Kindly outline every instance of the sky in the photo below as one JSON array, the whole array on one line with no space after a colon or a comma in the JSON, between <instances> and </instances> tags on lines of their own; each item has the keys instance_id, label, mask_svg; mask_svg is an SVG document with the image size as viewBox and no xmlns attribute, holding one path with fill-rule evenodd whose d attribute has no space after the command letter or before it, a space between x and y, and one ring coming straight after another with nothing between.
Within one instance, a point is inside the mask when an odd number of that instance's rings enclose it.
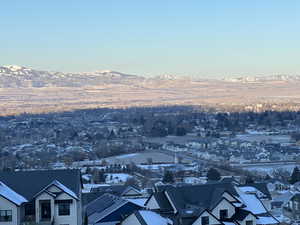
<instances>
[{"instance_id":1,"label":"sky","mask_svg":"<svg viewBox=\"0 0 300 225\"><path fill-rule=\"evenodd\" d=\"M0 65L20 65L45 70L71 72L77 72L101 70L113 70L133 74L149 76L167 74L206 77L226 77L250 75L300 74L300 1L296 0L283 1L279 0L253 0L249 1L235 0L153 0L149 1L145 0L53 0L49 1L33 0L2 0L1 4L0 23Z\"/></svg>"}]
</instances>

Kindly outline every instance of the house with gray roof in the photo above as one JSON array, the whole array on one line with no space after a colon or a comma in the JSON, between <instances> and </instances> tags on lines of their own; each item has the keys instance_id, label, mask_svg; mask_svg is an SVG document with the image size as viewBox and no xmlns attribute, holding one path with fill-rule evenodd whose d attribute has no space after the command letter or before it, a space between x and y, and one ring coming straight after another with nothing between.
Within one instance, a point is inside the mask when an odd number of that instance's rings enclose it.
<instances>
[{"instance_id":1,"label":"house with gray roof","mask_svg":"<svg viewBox=\"0 0 300 225\"><path fill-rule=\"evenodd\" d=\"M174 225L266 225L277 224L279 223L269 212L257 194L260 193L264 199L266 195L252 186L251 187L245 186L241 187L234 184L224 182L226 183L216 183L200 185L189 185L177 187L172 186L168 186L164 188L160 188L160 191L156 190L149 198L145 205L148 210L154 211L165 217L167 217L172 220Z\"/></svg>"},{"instance_id":2,"label":"house with gray roof","mask_svg":"<svg viewBox=\"0 0 300 225\"><path fill-rule=\"evenodd\" d=\"M106 193L97 198L84 206L84 211L87 222L88 220L88 225L108 225L106 224L115 225L119 224L123 219L128 216L134 212L143 208L143 207L132 202L112 194Z\"/></svg>"},{"instance_id":3,"label":"house with gray roof","mask_svg":"<svg viewBox=\"0 0 300 225\"><path fill-rule=\"evenodd\" d=\"M44 170L40 171L29 171L7 172L0 172L0 224L11 225L25 225L29 224L46 225L82 225L81 188L82 190L81 175L79 170Z\"/></svg>"}]
</instances>

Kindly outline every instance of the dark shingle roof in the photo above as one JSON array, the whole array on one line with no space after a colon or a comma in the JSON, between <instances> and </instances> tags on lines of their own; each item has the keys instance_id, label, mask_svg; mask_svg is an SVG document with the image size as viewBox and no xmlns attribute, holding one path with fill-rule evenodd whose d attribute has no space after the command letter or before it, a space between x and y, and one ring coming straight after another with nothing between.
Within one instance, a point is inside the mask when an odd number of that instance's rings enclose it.
<instances>
[{"instance_id":1,"label":"dark shingle roof","mask_svg":"<svg viewBox=\"0 0 300 225\"><path fill-rule=\"evenodd\" d=\"M166 211L172 211L173 209L165 194L161 192L157 192L153 194L155 199L156 199L157 202L160 207L161 210Z\"/></svg>"},{"instance_id":2,"label":"dark shingle roof","mask_svg":"<svg viewBox=\"0 0 300 225\"><path fill-rule=\"evenodd\" d=\"M68 188L72 191L78 196L80 196L81 184L81 177L80 170L42 170L38 171L29 171L7 172L0 172L0 180L16 192L24 197L28 200L31 201L35 195L39 192L44 188L55 180L59 181L62 184Z\"/></svg>"},{"instance_id":3,"label":"dark shingle roof","mask_svg":"<svg viewBox=\"0 0 300 225\"><path fill-rule=\"evenodd\" d=\"M242 221L250 214L254 215L255 216L254 214L246 210L242 209L240 209L238 208L236 212L231 219L234 220Z\"/></svg>"},{"instance_id":4,"label":"dark shingle roof","mask_svg":"<svg viewBox=\"0 0 300 225\"><path fill-rule=\"evenodd\" d=\"M109 194L103 194L103 195L91 202L86 206L86 212L87 216L89 216L94 213L97 212L101 213L101 212L110 207L114 205L124 204L127 201L116 196Z\"/></svg>"},{"instance_id":5,"label":"dark shingle roof","mask_svg":"<svg viewBox=\"0 0 300 225\"><path fill-rule=\"evenodd\" d=\"M196 208L205 208L207 209L212 207L216 202L220 200L221 195L226 191L234 196L238 196L238 195L234 187L231 183L218 183L214 184L194 185L189 186L179 187L175 187L167 189L166 191L178 211L179 210L189 208L194 206Z\"/></svg>"},{"instance_id":6,"label":"dark shingle roof","mask_svg":"<svg viewBox=\"0 0 300 225\"><path fill-rule=\"evenodd\" d=\"M138 192L139 190L134 187L126 185L112 185L110 186L101 186L96 188L92 188L91 191L92 192L105 193L109 193L117 196L121 196L123 195L125 191L132 189L136 189Z\"/></svg>"},{"instance_id":7,"label":"dark shingle roof","mask_svg":"<svg viewBox=\"0 0 300 225\"><path fill-rule=\"evenodd\" d=\"M91 202L104 194L103 192L91 192L89 193L83 193L82 196L82 203L83 207L90 203Z\"/></svg>"},{"instance_id":8,"label":"dark shingle roof","mask_svg":"<svg viewBox=\"0 0 300 225\"><path fill-rule=\"evenodd\" d=\"M136 210L141 209L141 207L133 203L114 195L106 193L101 196L88 204L85 209L85 213L88 217L89 223L93 223L92 224L101 222L120 221L126 215L130 214Z\"/></svg>"}]
</instances>

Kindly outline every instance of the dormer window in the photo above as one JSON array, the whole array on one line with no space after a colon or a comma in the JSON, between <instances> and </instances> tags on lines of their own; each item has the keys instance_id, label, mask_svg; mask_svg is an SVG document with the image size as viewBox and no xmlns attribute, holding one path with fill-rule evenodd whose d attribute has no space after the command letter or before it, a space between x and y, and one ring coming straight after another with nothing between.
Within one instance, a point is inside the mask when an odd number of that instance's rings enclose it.
<instances>
[{"instance_id":1,"label":"dormer window","mask_svg":"<svg viewBox=\"0 0 300 225\"><path fill-rule=\"evenodd\" d=\"M247 220L246 223L246 225L253 225L253 221L251 220Z\"/></svg>"},{"instance_id":2,"label":"dormer window","mask_svg":"<svg viewBox=\"0 0 300 225\"><path fill-rule=\"evenodd\" d=\"M228 210L226 209L222 209L224 210L220 210L220 218L221 220L224 219L228 218Z\"/></svg>"},{"instance_id":3,"label":"dormer window","mask_svg":"<svg viewBox=\"0 0 300 225\"><path fill-rule=\"evenodd\" d=\"M202 217L201 218L201 225L209 225L209 216L204 216Z\"/></svg>"}]
</instances>

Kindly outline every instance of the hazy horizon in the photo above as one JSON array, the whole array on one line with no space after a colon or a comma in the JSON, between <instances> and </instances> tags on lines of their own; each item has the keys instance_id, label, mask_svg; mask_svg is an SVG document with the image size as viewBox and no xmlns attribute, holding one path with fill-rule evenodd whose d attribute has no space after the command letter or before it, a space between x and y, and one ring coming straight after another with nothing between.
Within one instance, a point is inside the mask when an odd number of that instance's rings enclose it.
<instances>
[{"instance_id":1,"label":"hazy horizon","mask_svg":"<svg viewBox=\"0 0 300 225\"><path fill-rule=\"evenodd\" d=\"M211 1L207 2L193 1L186 2L178 1L154 1L148 2L132 1L128 2L106 1L89 1L89 4L81 1L64 2L58 1L45 2L30 0L28 1L9 1L2 3L2 12L0 16L0 25L3 33L0 37L0 65L19 65L41 70L68 72L86 72L100 70L106 70L119 71L123 73L150 76L169 74L173 75L209 78L237 77L242 76L264 76L280 74L286 74L293 75L300 74L298 59L300 55L299 39L300 35L299 27L300 19L298 12L300 8L300 3L295 1L287 3L280 1L251 1L247 2L227 1Z\"/></svg>"}]
</instances>

